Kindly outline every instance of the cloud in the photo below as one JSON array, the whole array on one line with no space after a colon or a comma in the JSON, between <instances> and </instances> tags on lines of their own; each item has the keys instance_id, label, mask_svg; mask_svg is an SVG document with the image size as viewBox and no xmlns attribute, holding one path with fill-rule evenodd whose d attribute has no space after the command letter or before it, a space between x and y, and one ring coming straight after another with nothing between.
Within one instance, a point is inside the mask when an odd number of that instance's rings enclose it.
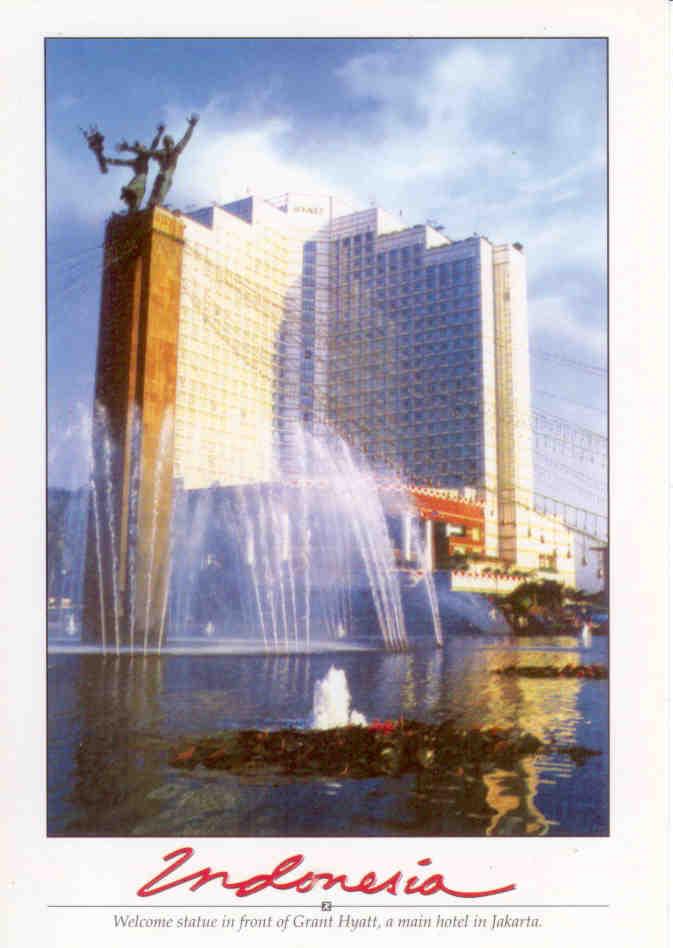
<instances>
[{"instance_id":1,"label":"cloud","mask_svg":"<svg viewBox=\"0 0 673 948\"><path fill-rule=\"evenodd\" d=\"M510 101L517 91L511 59L503 54L488 56L476 48L462 45L419 66L415 59L403 53L375 53L353 58L336 72L348 95L371 103L360 137L346 137L338 151L337 161L350 169L363 166L364 148L375 151L377 176L390 189L412 183L417 191L445 176L458 180L465 176L506 168L518 176L525 175L528 169L525 159L514 154L501 137L478 135L472 128L472 115L486 94L492 103ZM493 75L499 76L494 85Z\"/></svg>"},{"instance_id":2,"label":"cloud","mask_svg":"<svg viewBox=\"0 0 673 948\"><path fill-rule=\"evenodd\" d=\"M89 152L83 139L77 140L73 133L73 148L68 150L61 144L49 142L47 150L47 213L50 227L55 228L62 224L83 224L100 226L100 221L116 207L116 200L124 178L120 171L111 169L107 176L102 176L94 156Z\"/></svg>"},{"instance_id":3,"label":"cloud","mask_svg":"<svg viewBox=\"0 0 673 948\"><path fill-rule=\"evenodd\" d=\"M70 94L64 94L57 99L54 104L57 109L65 111L72 109L74 106L79 104L83 101L81 97Z\"/></svg>"},{"instance_id":4,"label":"cloud","mask_svg":"<svg viewBox=\"0 0 673 948\"><path fill-rule=\"evenodd\" d=\"M571 343L577 349L586 351L589 356L600 364L604 361L606 349L606 333L603 327L579 318L573 310L572 305L567 296L559 294L539 297L529 300L529 323L532 334L551 338L560 343Z\"/></svg>"},{"instance_id":5,"label":"cloud","mask_svg":"<svg viewBox=\"0 0 673 948\"><path fill-rule=\"evenodd\" d=\"M225 116L212 104L205 111L194 134L199 140L198 148L186 149L180 163L180 171L176 178L177 185L169 198L176 206L215 202L222 203L249 192L270 196L286 190L337 192L348 201L354 198L349 189L340 187L321 170L288 155L287 141L294 129L289 116L278 116L254 122L241 113ZM170 124L177 127L180 122L174 121Z\"/></svg>"},{"instance_id":6,"label":"cloud","mask_svg":"<svg viewBox=\"0 0 673 948\"><path fill-rule=\"evenodd\" d=\"M525 182L520 186L520 190L526 195L537 195L546 194L551 197L560 187L565 186L569 183L575 183L589 175L604 175L606 170L606 156L603 150L597 148L584 160L552 177L544 177Z\"/></svg>"},{"instance_id":7,"label":"cloud","mask_svg":"<svg viewBox=\"0 0 673 948\"><path fill-rule=\"evenodd\" d=\"M347 137L335 151L332 166L350 181L358 182L384 206L404 209L411 224L431 217L442 221L453 239L478 231L498 242L520 240L526 245L530 277L545 276L551 280L563 269L587 267L604 276L606 265L605 190L606 158L600 122L593 128L601 112L592 90L594 80L581 65L561 81L549 80L548 46L461 43L418 67L413 58L397 51L355 57L338 71L348 95L369 102L364 135Z\"/></svg>"},{"instance_id":8,"label":"cloud","mask_svg":"<svg viewBox=\"0 0 673 948\"><path fill-rule=\"evenodd\" d=\"M489 55L471 45L459 44L447 52L425 60L420 66L416 57L399 50L391 52L378 52L354 57L335 71L350 96L368 98L387 108L391 108L398 114L410 104L429 118L445 120L453 115L461 117L464 105L488 90L490 97L501 100L512 96L516 87L511 57L499 53ZM494 75L499 76L496 84L493 80Z\"/></svg>"}]
</instances>

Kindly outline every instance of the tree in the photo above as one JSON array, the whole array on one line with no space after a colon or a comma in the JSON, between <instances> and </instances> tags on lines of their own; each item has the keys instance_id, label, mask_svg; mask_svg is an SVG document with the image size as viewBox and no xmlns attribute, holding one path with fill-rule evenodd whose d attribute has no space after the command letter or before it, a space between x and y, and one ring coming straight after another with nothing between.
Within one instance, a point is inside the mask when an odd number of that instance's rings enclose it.
<instances>
[{"instance_id":1,"label":"tree","mask_svg":"<svg viewBox=\"0 0 673 948\"><path fill-rule=\"evenodd\" d=\"M536 607L545 611L560 612L563 606L564 592L564 584L551 580L545 580L540 582L532 581L526 581L517 586L506 598L515 613L520 614L526 613Z\"/></svg>"}]
</instances>

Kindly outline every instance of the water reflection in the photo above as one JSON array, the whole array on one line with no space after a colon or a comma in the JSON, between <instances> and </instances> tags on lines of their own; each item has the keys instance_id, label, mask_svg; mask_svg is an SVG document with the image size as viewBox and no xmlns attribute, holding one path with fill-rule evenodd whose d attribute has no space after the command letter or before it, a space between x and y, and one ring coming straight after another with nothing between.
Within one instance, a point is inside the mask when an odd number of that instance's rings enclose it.
<instances>
[{"instance_id":1,"label":"water reflection","mask_svg":"<svg viewBox=\"0 0 673 948\"><path fill-rule=\"evenodd\" d=\"M558 664L579 660L574 641L557 640L546 647L501 639L453 638L444 648L402 654L373 652L314 655L169 655L141 657L55 654L49 658L49 833L61 835L306 835L484 835L599 834L607 832L607 682L570 679L530 679L496 675L495 670L507 665ZM583 744L604 752L580 768L561 755L548 754L524 758L508 769L461 769L438 778L430 774L368 780L294 779L277 775L244 777L204 770L178 771L168 766L172 750L189 739L231 728L309 726L314 684L333 664L345 671L353 703L369 720L402 717L433 721L449 719L464 727L512 726L534 734L546 743ZM583 661L605 661L605 641L597 639Z\"/></svg>"},{"instance_id":2,"label":"water reflection","mask_svg":"<svg viewBox=\"0 0 673 948\"><path fill-rule=\"evenodd\" d=\"M527 835L545 835L549 828L549 822L535 804L535 800L539 779L537 766L534 760L530 758L516 762L509 771L496 768L482 776L487 789L486 802L494 812L485 831L487 835L498 836Z\"/></svg>"},{"instance_id":3,"label":"water reflection","mask_svg":"<svg viewBox=\"0 0 673 948\"><path fill-rule=\"evenodd\" d=\"M152 731L161 724L162 661L150 657L126 659L111 657L83 656L81 670L76 680L80 713L80 740L74 755L72 803L80 815L73 827L73 832L86 831L94 821L100 824L101 835L114 834L117 821L126 819L125 809L133 806L136 799L147 796L155 785L151 763L153 750Z\"/></svg>"},{"instance_id":4,"label":"water reflection","mask_svg":"<svg viewBox=\"0 0 673 948\"><path fill-rule=\"evenodd\" d=\"M469 664L471 670L455 683L455 690L447 710L455 708L458 695L462 707L472 709L464 716L474 720L474 711L478 708L481 726L509 726L533 734L546 744L553 742L566 745L582 743L586 736L579 731L585 720L579 706L579 697L584 685L578 678L540 679L496 674L497 670L507 666L552 666L560 668L574 658L565 651L523 651L520 645L517 650L495 647L472 657ZM540 783L553 783L563 793L563 780L572 780L577 768L566 756L545 754L520 760L507 771L495 769L482 775L486 790L486 803L494 812L485 830L487 835L543 835L550 831L551 822L540 809L537 800ZM473 664L481 658L484 674L478 675ZM575 641L558 639L557 645L575 646ZM601 701L607 701L607 688L599 687ZM605 752L603 736L596 736Z\"/></svg>"}]
</instances>

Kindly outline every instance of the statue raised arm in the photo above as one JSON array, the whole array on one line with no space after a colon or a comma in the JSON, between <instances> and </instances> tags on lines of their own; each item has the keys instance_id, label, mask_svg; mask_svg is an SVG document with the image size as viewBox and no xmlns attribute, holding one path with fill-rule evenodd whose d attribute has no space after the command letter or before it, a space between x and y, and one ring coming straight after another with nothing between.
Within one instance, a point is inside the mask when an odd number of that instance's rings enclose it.
<instances>
[{"instance_id":1,"label":"statue raised arm","mask_svg":"<svg viewBox=\"0 0 673 948\"><path fill-rule=\"evenodd\" d=\"M194 128L199 120L199 116L194 113L187 119L188 127L180 142L176 145L174 150L176 153L176 161L177 163L177 158L182 152L192 136Z\"/></svg>"},{"instance_id":2,"label":"statue raised arm","mask_svg":"<svg viewBox=\"0 0 673 948\"><path fill-rule=\"evenodd\" d=\"M116 146L118 151L132 151L138 153L147 154L154 151L157 147L157 146L166 127L162 124L158 124L155 136L150 145L149 148L146 148L136 141L133 145L129 145L126 140L124 140Z\"/></svg>"},{"instance_id":3,"label":"statue raised arm","mask_svg":"<svg viewBox=\"0 0 673 948\"><path fill-rule=\"evenodd\" d=\"M163 148L156 150L152 148L151 155L159 164L159 171L155 180L151 195L147 206L152 207L162 205L172 184L173 175L180 155L191 138L195 126L199 119L199 115L193 114L188 119L188 128L182 138L176 145L171 136L165 135L163 139Z\"/></svg>"}]
</instances>

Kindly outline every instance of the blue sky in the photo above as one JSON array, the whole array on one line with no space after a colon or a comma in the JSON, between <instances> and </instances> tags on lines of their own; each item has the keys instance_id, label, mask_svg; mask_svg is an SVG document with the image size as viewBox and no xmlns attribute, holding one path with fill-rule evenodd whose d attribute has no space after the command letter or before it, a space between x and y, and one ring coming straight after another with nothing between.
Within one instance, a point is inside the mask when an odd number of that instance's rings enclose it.
<instances>
[{"instance_id":1,"label":"blue sky","mask_svg":"<svg viewBox=\"0 0 673 948\"><path fill-rule=\"evenodd\" d=\"M534 407L605 435L606 376L582 371L538 354L544 352L593 366L605 367L607 348L606 147L605 42L596 39L472 40L49 40L47 41L48 339L49 460L53 479L64 484L75 476L65 435L90 410L95 359L102 238L105 216L120 208L117 192L128 175L122 168L101 176L78 128L97 121L110 148L122 138L149 140L159 120L178 138L191 111L202 119L181 161L169 200L176 208L230 200L250 190L270 195L293 189L330 191L365 207L373 202L402 215L409 225L432 219L444 225L447 235L456 239L478 232L496 241L522 241L528 264ZM586 482L566 471L565 488L557 469L553 483L545 482L555 457L539 452L538 485L596 509ZM562 454L558 459L584 476L599 476L600 468Z\"/></svg>"}]
</instances>

